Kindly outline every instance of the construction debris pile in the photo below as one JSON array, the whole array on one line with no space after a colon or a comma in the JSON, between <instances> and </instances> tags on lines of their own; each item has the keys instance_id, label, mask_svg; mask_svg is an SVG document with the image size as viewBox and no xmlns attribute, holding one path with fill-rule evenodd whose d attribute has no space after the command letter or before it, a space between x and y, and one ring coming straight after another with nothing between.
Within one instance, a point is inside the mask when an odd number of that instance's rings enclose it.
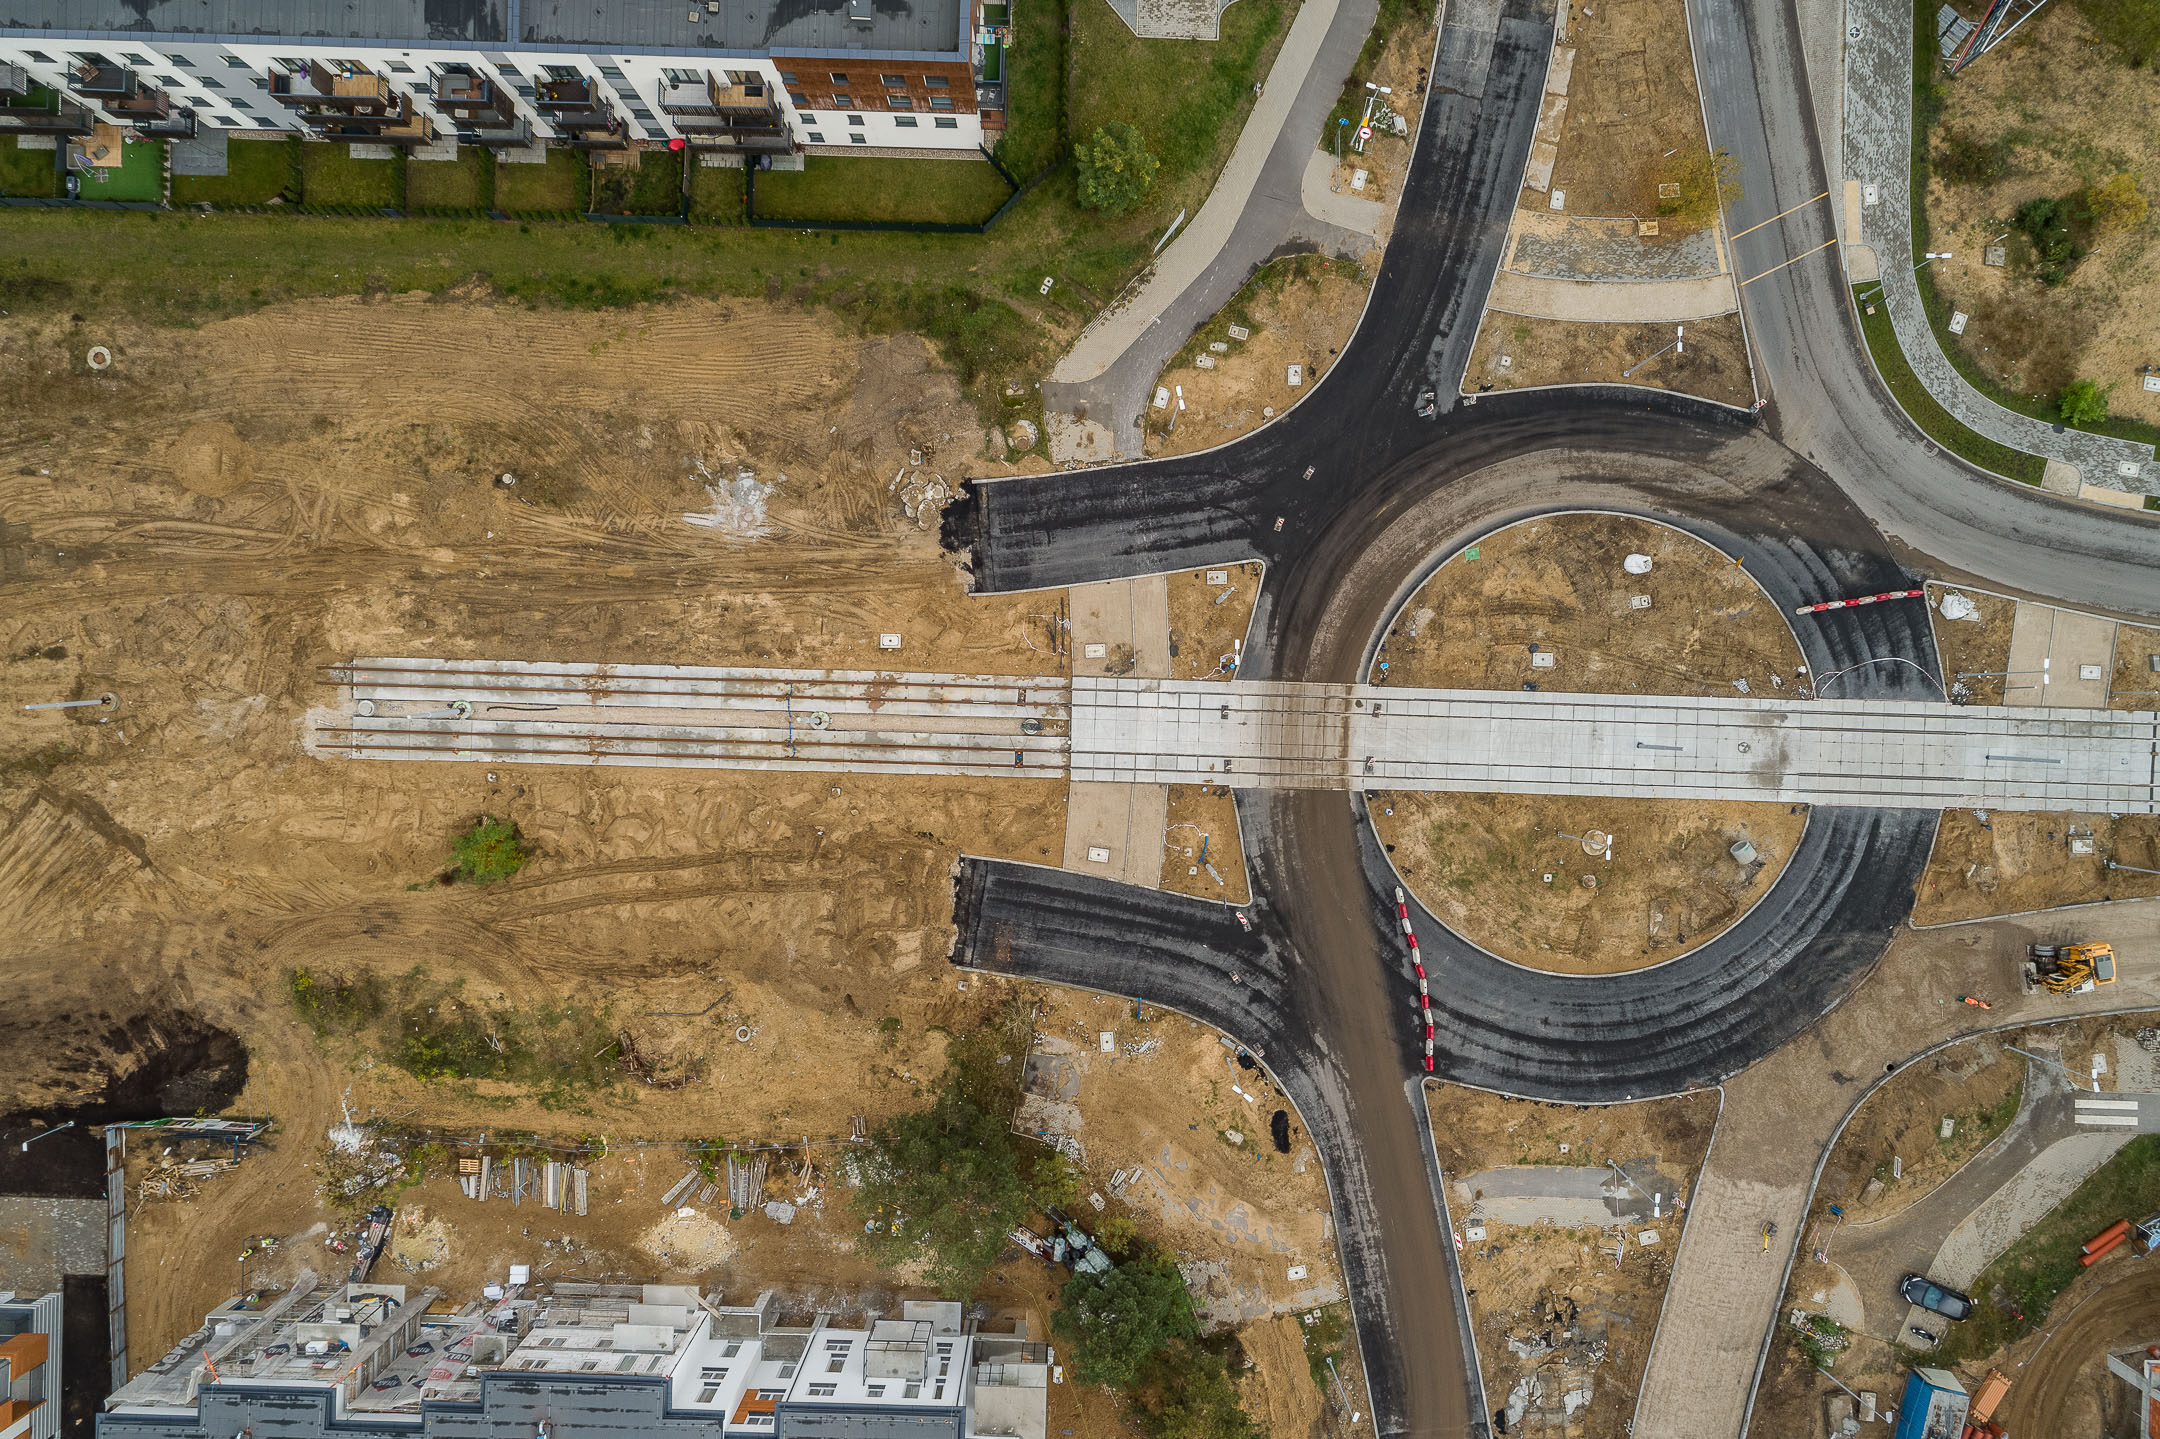
<instances>
[{"instance_id":1,"label":"construction debris pile","mask_svg":"<svg viewBox=\"0 0 2160 1439\"><path fill-rule=\"evenodd\" d=\"M201 1181L211 1176L237 1168L239 1161L230 1157L196 1160L181 1160L172 1158L169 1148L164 1155L153 1161L137 1186L137 1203L187 1199L194 1195Z\"/></svg>"},{"instance_id":2,"label":"construction debris pile","mask_svg":"<svg viewBox=\"0 0 2160 1439\"><path fill-rule=\"evenodd\" d=\"M476 1158L462 1158L458 1161L459 1185L469 1199L507 1198L519 1205L525 1197L535 1197L545 1208L586 1215L588 1200L588 1171L580 1166L552 1160L537 1160L515 1157L503 1162L486 1155Z\"/></svg>"},{"instance_id":3,"label":"construction debris pile","mask_svg":"<svg viewBox=\"0 0 2160 1439\"><path fill-rule=\"evenodd\" d=\"M1506 1434L1563 1436L1571 1433L1572 1422L1589 1406L1594 1390L1592 1372L1606 1361L1609 1348L1601 1321L1594 1316L1587 1322L1574 1296L1565 1293L1541 1295L1527 1316L1528 1324L1521 1333L1511 1332L1506 1343L1511 1356L1528 1368L1509 1390L1505 1404Z\"/></svg>"}]
</instances>

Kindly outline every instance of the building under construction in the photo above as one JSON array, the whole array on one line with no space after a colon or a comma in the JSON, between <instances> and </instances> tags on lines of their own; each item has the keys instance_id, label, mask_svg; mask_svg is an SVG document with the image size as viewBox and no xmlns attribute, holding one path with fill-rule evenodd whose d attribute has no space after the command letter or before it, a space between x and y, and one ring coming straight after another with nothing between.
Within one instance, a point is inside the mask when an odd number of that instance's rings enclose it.
<instances>
[{"instance_id":1,"label":"building under construction","mask_svg":"<svg viewBox=\"0 0 2160 1439\"><path fill-rule=\"evenodd\" d=\"M783 1323L771 1292L746 1307L715 1304L693 1286L557 1283L535 1289L491 1286L486 1301L449 1305L434 1288L319 1282L309 1274L284 1293L227 1301L173 1351L109 1397L98 1422L98 1439L603 1439L709 1439L737 1435L865 1439L1045 1439L1049 1351L1021 1334L985 1334L966 1322L958 1302L906 1302L900 1315L842 1328L821 1314L805 1325Z\"/></svg>"}]
</instances>

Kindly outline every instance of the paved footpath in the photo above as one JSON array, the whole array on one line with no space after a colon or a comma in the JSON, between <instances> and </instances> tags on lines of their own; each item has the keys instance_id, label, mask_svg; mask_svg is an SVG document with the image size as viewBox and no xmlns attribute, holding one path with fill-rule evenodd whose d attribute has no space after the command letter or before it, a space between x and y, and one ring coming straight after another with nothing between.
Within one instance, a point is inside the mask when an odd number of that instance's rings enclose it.
<instances>
[{"instance_id":1,"label":"paved footpath","mask_svg":"<svg viewBox=\"0 0 2160 1439\"><path fill-rule=\"evenodd\" d=\"M1375 244L1373 238L1308 214L1303 197L1309 158L1377 14L1377 0L1304 0L1227 164L1202 207L1164 250L1146 279L1091 322L1042 387L1046 409L1081 416L1108 429L1115 456L1138 458L1142 447L1141 419L1152 384L1187 338L1232 299L1255 268L1292 242L1354 257ZM1490 0L1454 0L1457 5L1490 8Z\"/></svg>"},{"instance_id":2,"label":"paved footpath","mask_svg":"<svg viewBox=\"0 0 2160 1439\"><path fill-rule=\"evenodd\" d=\"M1908 7L1865 7L1865 19L1845 45L1842 169L1835 154L1827 155L1832 176L1831 204L1842 217L1851 214L1842 194L1846 182L1877 188L1876 204L1859 203L1860 235L1879 263L1893 325L1907 361L1937 400L1966 426L2003 444L2076 467L2085 485L2160 496L2160 464L2150 446L2064 428L2005 409L1976 391L1950 363L1925 316L1911 260L1910 174L1912 12ZM1955 254L1954 264L1979 263L1978 254Z\"/></svg>"},{"instance_id":3,"label":"paved footpath","mask_svg":"<svg viewBox=\"0 0 2160 1439\"><path fill-rule=\"evenodd\" d=\"M2150 955L2160 949L2160 900L2082 908L2058 921L2042 917L1901 933L1867 980L1813 1028L1725 1086L1725 1107L1689 1215L1633 1423L1634 1439L1731 1439L1742 1434L1819 1168L1838 1129L1889 1067L1965 1035L2096 1013L2160 1008L2160 964L2126 965L2119 983L2087 995L2019 995L2015 968L2030 941L2075 936L2111 941L2122 954ZM1992 1012L1962 1005L1957 997L1975 991L1993 998ZM1778 1236L1764 1253L1764 1221L1776 1223Z\"/></svg>"}]
</instances>

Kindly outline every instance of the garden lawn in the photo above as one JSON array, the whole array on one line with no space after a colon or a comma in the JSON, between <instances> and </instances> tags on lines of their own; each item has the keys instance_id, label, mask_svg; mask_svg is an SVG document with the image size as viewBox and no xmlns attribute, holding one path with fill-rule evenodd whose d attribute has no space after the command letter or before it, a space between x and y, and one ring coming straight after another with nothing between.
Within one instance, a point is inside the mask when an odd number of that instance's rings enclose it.
<instances>
[{"instance_id":1,"label":"garden lawn","mask_svg":"<svg viewBox=\"0 0 2160 1439\"><path fill-rule=\"evenodd\" d=\"M305 205L381 209L401 208L404 201L399 175L402 163L397 159L354 159L345 142L303 143L301 150L302 201Z\"/></svg>"},{"instance_id":2,"label":"garden lawn","mask_svg":"<svg viewBox=\"0 0 2160 1439\"><path fill-rule=\"evenodd\" d=\"M81 198L88 200L156 202L162 199L162 160L164 147L162 142L136 140L122 145L122 164L117 167L97 167L81 172Z\"/></svg>"},{"instance_id":3,"label":"garden lawn","mask_svg":"<svg viewBox=\"0 0 2160 1439\"><path fill-rule=\"evenodd\" d=\"M585 211L589 162L581 151L549 150L544 164L498 162L494 187L496 209L513 214L576 214Z\"/></svg>"},{"instance_id":4,"label":"garden lawn","mask_svg":"<svg viewBox=\"0 0 2160 1439\"><path fill-rule=\"evenodd\" d=\"M0 196L50 198L60 194L54 150L18 149L16 137L10 136L0 140Z\"/></svg>"},{"instance_id":5,"label":"garden lawn","mask_svg":"<svg viewBox=\"0 0 2160 1439\"><path fill-rule=\"evenodd\" d=\"M979 159L867 158L811 156L801 172L774 171L761 173L754 188L759 219L925 222L979 224L987 220L1010 195L1010 188L995 168Z\"/></svg>"},{"instance_id":6,"label":"garden lawn","mask_svg":"<svg viewBox=\"0 0 2160 1439\"><path fill-rule=\"evenodd\" d=\"M693 219L729 224L742 224L745 214L744 191L744 172L741 168L695 164L691 171L691 215Z\"/></svg>"},{"instance_id":7,"label":"garden lawn","mask_svg":"<svg viewBox=\"0 0 2160 1439\"><path fill-rule=\"evenodd\" d=\"M223 176L173 176L171 201L175 206L203 203L224 207L263 206L283 195L289 203L295 153L301 141L280 139L230 139L227 148L227 174Z\"/></svg>"},{"instance_id":8,"label":"garden lawn","mask_svg":"<svg viewBox=\"0 0 2160 1439\"><path fill-rule=\"evenodd\" d=\"M411 210L484 211L493 207L495 163L491 154L478 146L462 146L455 161L427 161L415 159L408 162L405 206Z\"/></svg>"},{"instance_id":9,"label":"garden lawn","mask_svg":"<svg viewBox=\"0 0 2160 1439\"><path fill-rule=\"evenodd\" d=\"M642 153L639 166L634 171L602 167L591 170L593 213L664 216L680 215L683 177L681 153L650 149Z\"/></svg>"},{"instance_id":10,"label":"garden lawn","mask_svg":"<svg viewBox=\"0 0 2160 1439\"><path fill-rule=\"evenodd\" d=\"M1158 196L1196 202L1228 156L1253 101L1252 86L1263 78L1296 7L1285 0L1241 0L1222 13L1218 42L1138 39L1105 0L1072 0L1067 133L1078 142L1111 122L1125 121L1137 126L1149 151L1162 163L1155 186Z\"/></svg>"},{"instance_id":11,"label":"garden lawn","mask_svg":"<svg viewBox=\"0 0 2160 1439\"><path fill-rule=\"evenodd\" d=\"M1065 24L1068 11L1067 0L1028 0L1013 23L1011 44L1003 51L1007 129L995 148L1000 161L1022 183L1059 159L1066 141L1061 129L1065 103Z\"/></svg>"}]
</instances>

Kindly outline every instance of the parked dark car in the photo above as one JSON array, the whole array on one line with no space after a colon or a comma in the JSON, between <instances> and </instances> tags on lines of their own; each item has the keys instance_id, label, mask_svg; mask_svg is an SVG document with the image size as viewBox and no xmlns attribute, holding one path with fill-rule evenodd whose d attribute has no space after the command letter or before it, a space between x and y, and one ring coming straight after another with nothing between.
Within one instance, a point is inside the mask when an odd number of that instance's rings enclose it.
<instances>
[{"instance_id":1,"label":"parked dark car","mask_svg":"<svg viewBox=\"0 0 2160 1439\"><path fill-rule=\"evenodd\" d=\"M1909 1303L1956 1321L1966 1319L1973 1310L1973 1301L1964 1294L1937 1284L1920 1274L1912 1273L1905 1276L1898 1291Z\"/></svg>"}]
</instances>

